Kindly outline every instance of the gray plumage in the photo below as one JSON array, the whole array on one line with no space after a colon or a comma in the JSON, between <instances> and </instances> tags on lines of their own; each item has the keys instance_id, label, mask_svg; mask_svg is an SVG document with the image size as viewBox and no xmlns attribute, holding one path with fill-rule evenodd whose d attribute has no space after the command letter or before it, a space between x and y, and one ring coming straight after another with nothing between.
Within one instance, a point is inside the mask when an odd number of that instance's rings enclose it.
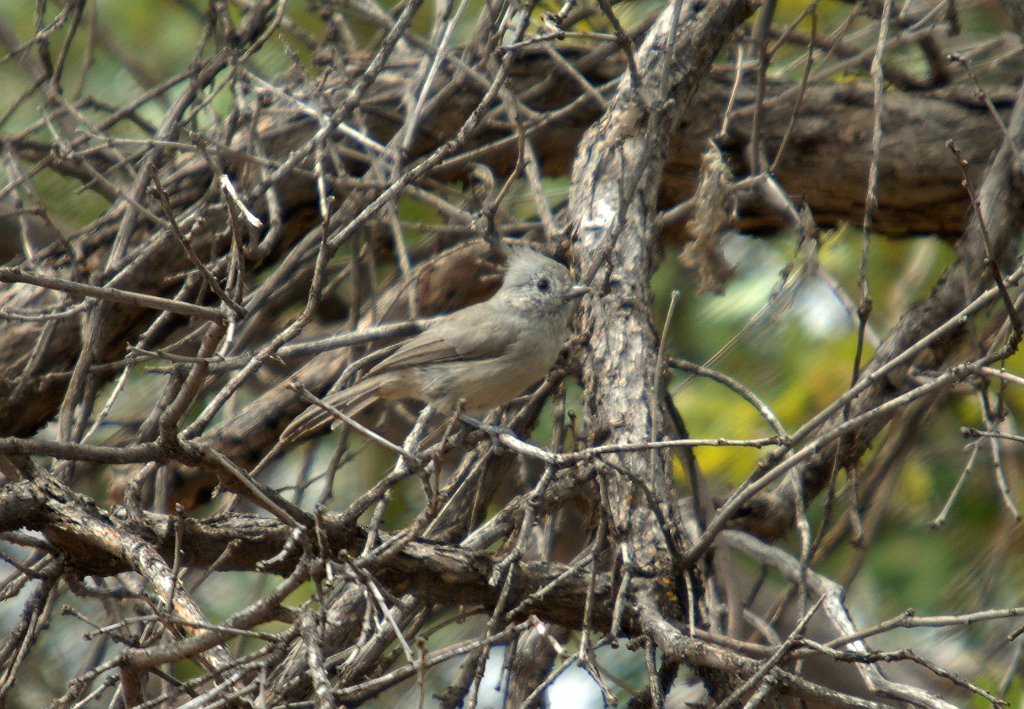
<instances>
[{"instance_id":1,"label":"gray plumage","mask_svg":"<svg viewBox=\"0 0 1024 709\"><path fill-rule=\"evenodd\" d=\"M574 285L566 267L526 247L515 247L509 254L507 270L501 287L489 300L470 306L434 321L421 333L400 344L395 351L371 368L363 379L346 389L327 396L325 402L352 415L377 400L415 399L450 413L463 401L466 413L480 415L515 398L549 372L568 336L569 323L576 301L589 289ZM285 432L285 438L295 439L314 432L331 418L319 407L312 407L295 419Z\"/></svg>"}]
</instances>

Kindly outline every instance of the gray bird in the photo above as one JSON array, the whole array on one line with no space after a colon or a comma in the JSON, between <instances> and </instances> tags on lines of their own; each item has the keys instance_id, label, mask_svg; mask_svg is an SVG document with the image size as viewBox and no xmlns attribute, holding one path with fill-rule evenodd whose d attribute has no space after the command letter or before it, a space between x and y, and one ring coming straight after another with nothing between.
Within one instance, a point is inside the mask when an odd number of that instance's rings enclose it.
<instances>
[{"instance_id":1,"label":"gray bird","mask_svg":"<svg viewBox=\"0 0 1024 709\"><path fill-rule=\"evenodd\" d=\"M415 399L452 414L462 402L465 412L476 417L515 398L546 375L554 363L569 334L569 322L578 299L590 290L574 284L566 267L526 247L513 247L510 251L507 270L501 288L488 300L462 309L431 322L423 332L400 344L395 351L371 368L363 379L350 387L326 396L325 402L352 416L378 400ZM331 419L328 412L313 406L294 420L283 434L286 439L298 439L314 432Z\"/></svg>"}]
</instances>

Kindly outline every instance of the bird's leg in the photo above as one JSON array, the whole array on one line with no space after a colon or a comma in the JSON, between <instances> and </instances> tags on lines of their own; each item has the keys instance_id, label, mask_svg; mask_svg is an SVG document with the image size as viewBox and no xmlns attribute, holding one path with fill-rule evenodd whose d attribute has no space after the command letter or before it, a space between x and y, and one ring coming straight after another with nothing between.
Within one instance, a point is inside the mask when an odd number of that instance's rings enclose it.
<instances>
[{"instance_id":1,"label":"bird's leg","mask_svg":"<svg viewBox=\"0 0 1024 709\"><path fill-rule=\"evenodd\" d=\"M463 423L486 434L490 437L492 445L499 447L508 447L502 445L501 438L504 434L516 438L515 433L508 427L497 424L489 424L481 420L464 413L459 413L458 417Z\"/></svg>"}]
</instances>

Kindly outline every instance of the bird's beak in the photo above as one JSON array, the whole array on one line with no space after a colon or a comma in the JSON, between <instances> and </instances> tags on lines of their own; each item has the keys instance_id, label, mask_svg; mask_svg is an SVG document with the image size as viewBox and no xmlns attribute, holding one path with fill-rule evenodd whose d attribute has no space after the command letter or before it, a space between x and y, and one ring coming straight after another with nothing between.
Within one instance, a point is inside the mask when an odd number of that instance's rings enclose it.
<instances>
[{"instance_id":1,"label":"bird's beak","mask_svg":"<svg viewBox=\"0 0 1024 709\"><path fill-rule=\"evenodd\" d=\"M591 292L590 287L577 285L569 289L564 296L566 300L572 300L577 299Z\"/></svg>"}]
</instances>

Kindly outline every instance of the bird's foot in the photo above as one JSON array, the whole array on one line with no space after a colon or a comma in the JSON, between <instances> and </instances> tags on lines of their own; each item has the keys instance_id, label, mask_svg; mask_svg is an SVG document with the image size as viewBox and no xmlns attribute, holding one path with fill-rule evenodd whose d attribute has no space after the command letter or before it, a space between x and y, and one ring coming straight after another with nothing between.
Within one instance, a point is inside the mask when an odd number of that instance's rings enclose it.
<instances>
[{"instance_id":1,"label":"bird's foot","mask_svg":"<svg viewBox=\"0 0 1024 709\"><path fill-rule=\"evenodd\" d=\"M476 418L463 413L457 417L465 424L488 435L491 440L492 445L498 446L502 445L501 438L506 435L515 438L515 433L509 428L505 426L487 423Z\"/></svg>"}]
</instances>

